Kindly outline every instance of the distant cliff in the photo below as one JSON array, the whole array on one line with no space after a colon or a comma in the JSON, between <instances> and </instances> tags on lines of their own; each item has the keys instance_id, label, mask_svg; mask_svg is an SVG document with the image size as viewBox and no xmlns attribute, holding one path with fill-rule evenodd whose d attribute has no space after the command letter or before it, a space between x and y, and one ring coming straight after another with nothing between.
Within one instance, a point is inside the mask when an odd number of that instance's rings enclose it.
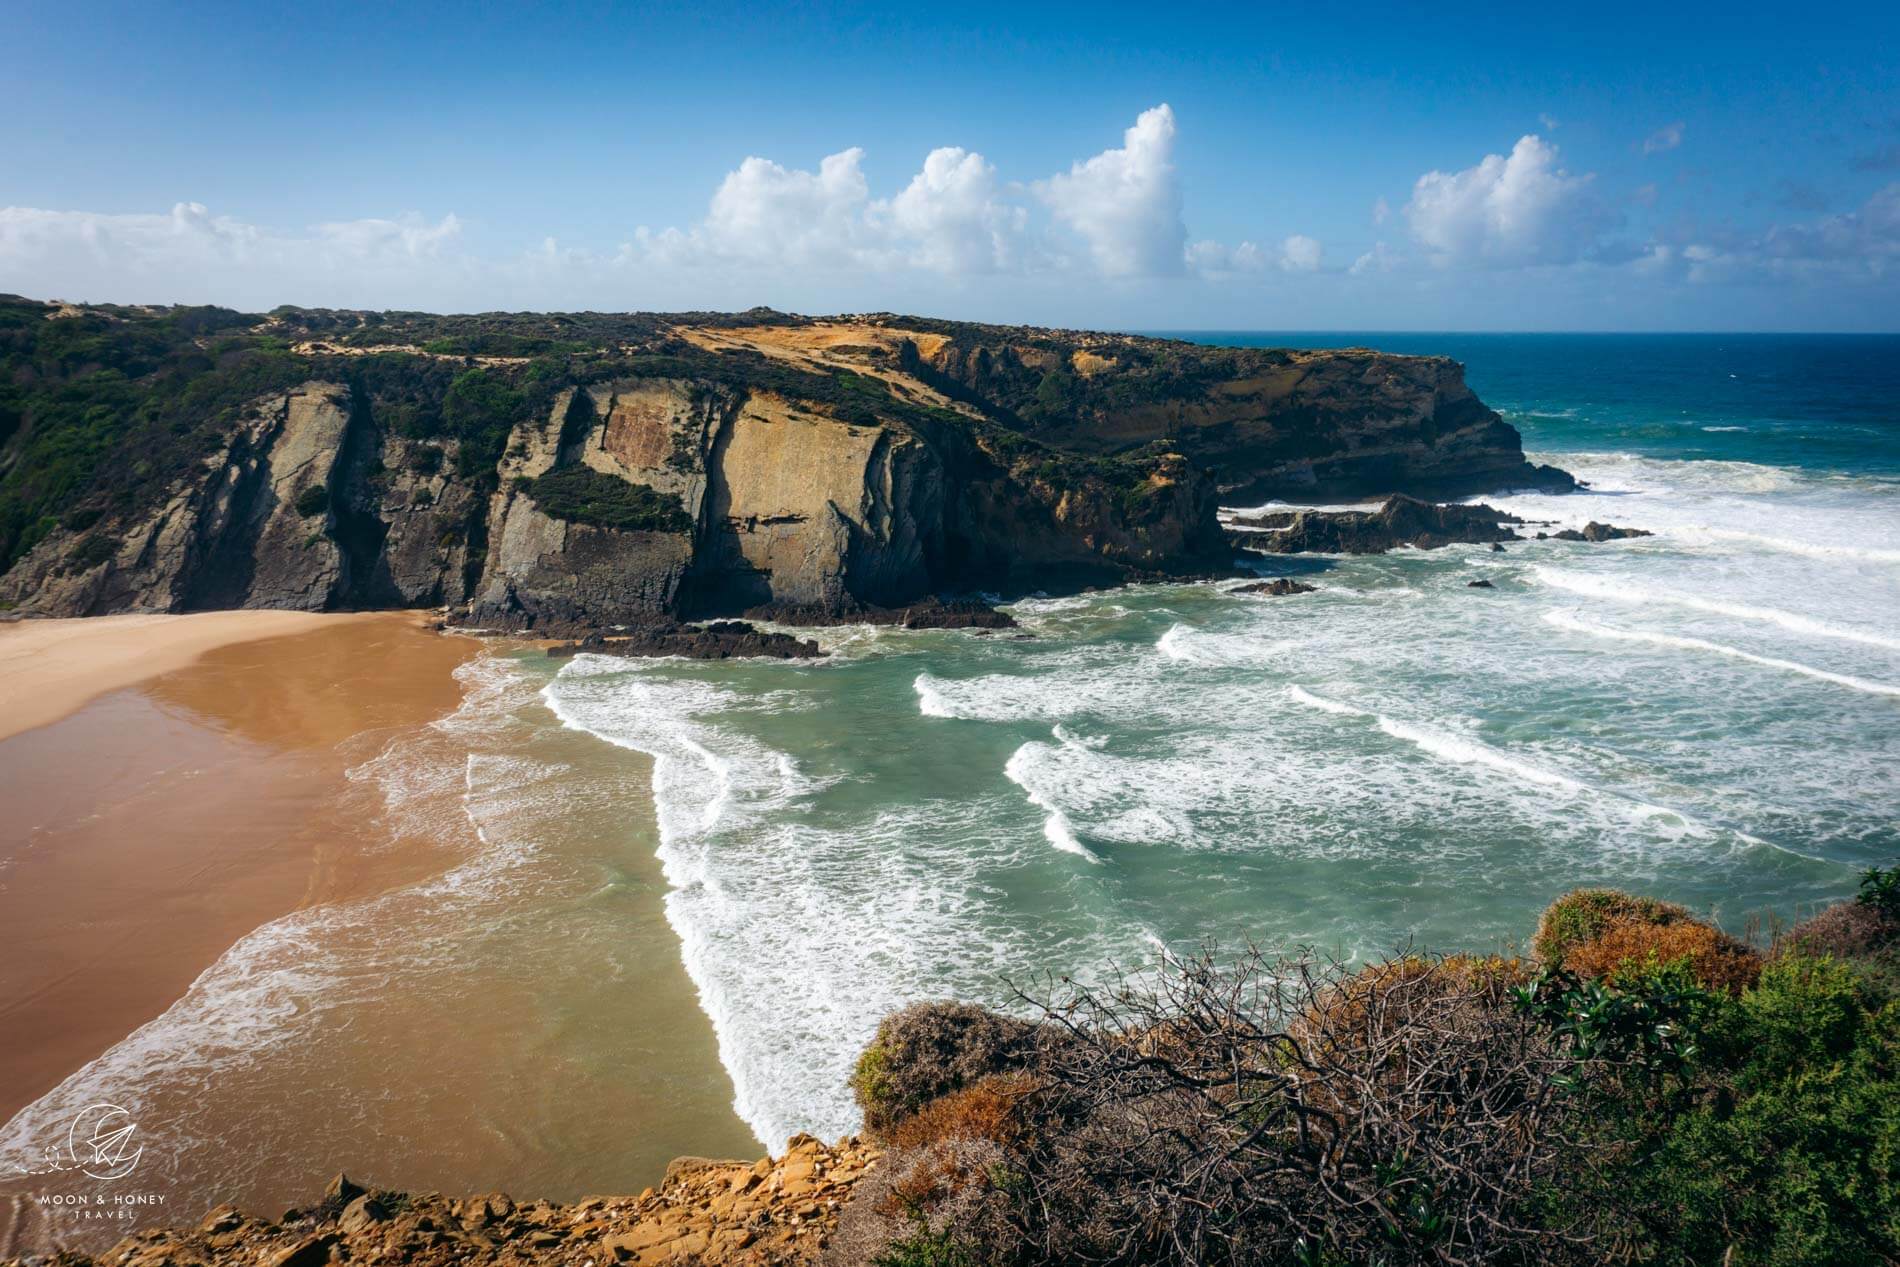
<instances>
[{"instance_id":1,"label":"distant cliff","mask_svg":"<svg viewBox=\"0 0 1900 1267\"><path fill-rule=\"evenodd\" d=\"M55 616L236 607L333 608L447 605L476 625L547 628L723 614L771 604L833 612L906 603L936 591L1045 587L1208 570L1229 562L1214 510L1221 499L1568 485L1562 473L1526 465L1518 435L1465 389L1454 362L1356 351L1307 353L1213 348L1162 340L969 325L885 316L816 320L771 314L437 316L282 309L263 317L210 308L76 307L5 298L0 315L0 606Z\"/></svg>"}]
</instances>

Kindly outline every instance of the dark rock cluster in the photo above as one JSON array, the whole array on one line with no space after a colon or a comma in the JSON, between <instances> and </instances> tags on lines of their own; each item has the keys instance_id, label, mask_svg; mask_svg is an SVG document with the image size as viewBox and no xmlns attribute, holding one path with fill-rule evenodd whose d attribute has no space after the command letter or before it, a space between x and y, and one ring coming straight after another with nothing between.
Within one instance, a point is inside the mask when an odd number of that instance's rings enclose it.
<instances>
[{"instance_id":1,"label":"dark rock cluster","mask_svg":"<svg viewBox=\"0 0 1900 1267\"><path fill-rule=\"evenodd\" d=\"M1582 530L1565 529L1549 535L1550 539L1595 543L1652 536L1652 532L1639 529L1619 527L1591 520ZM1539 533L1537 539L1544 539L1546 534Z\"/></svg>"},{"instance_id":2,"label":"dark rock cluster","mask_svg":"<svg viewBox=\"0 0 1900 1267\"><path fill-rule=\"evenodd\" d=\"M1277 578L1270 581L1264 581L1238 586L1227 592L1237 594L1260 594L1276 596L1284 596L1315 592L1318 588L1287 578Z\"/></svg>"},{"instance_id":3,"label":"dark rock cluster","mask_svg":"<svg viewBox=\"0 0 1900 1267\"><path fill-rule=\"evenodd\" d=\"M1018 622L1009 614L976 599L943 599L932 597L901 607L882 607L856 604L834 608L817 605L767 604L750 608L744 613L747 619L803 627L829 627L860 624L901 627L908 629L953 629L957 628L1002 629L1016 627Z\"/></svg>"},{"instance_id":4,"label":"dark rock cluster","mask_svg":"<svg viewBox=\"0 0 1900 1267\"><path fill-rule=\"evenodd\" d=\"M631 657L676 657L711 660L738 658L813 659L826 655L816 642L798 639L785 633L763 631L744 621L715 621L700 625L660 625L589 634L575 641L549 646L547 654L553 658L585 653Z\"/></svg>"},{"instance_id":5,"label":"dark rock cluster","mask_svg":"<svg viewBox=\"0 0 1900 1267\"><path fill-rule=\"evenodd\" d=\"M1267 553L1320 553L1377 554L1408 545L1427 550L1460 543L1488 543L1521 539L1511 526L1524 523L1522 519L1486 505L1436 504L1402 495L1390 497L1376 512L1297 510L1234 519L1236 527L1267 530L1235 533L1231 539L1241 548Z\"/></svg>"}]
</instances>

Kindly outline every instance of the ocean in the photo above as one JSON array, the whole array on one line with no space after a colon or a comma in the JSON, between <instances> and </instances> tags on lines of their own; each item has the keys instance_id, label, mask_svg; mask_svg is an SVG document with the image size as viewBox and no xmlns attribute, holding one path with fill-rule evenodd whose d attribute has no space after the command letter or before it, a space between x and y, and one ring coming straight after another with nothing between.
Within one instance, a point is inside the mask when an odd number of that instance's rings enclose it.
<instances>
[{"instance_id":1,"label":"ocean","mask_svg":"<svg viewBox=\"0 0 1900 1267\"><path fill-rule=\"evenodd\" d=\"M1207 943L1310 947L1351 960L1412 948L1507 951L1524 944L1543 905L1576 885L1616 885L1687 904L1741 933L1852 893L1860 869L1900 858L1900 339L1852 337L1222 334L1206 341L1447 354L1467 364L1471 386L1522 431L1532 458L1565 467L1591 486L1575 496L1497 494L1481 499L1531 519L1638 526L1655 536L1603 545L1550 541L1349 558L1275 557L1255 566L1318 586L1300 597L1235 596L1231 582L1155 585L1013 603L1020 632L825 629L825 661L717 663L494 654L468 667L466 703L419 744L393 745L358 765L355 778L384 816L439 816L463 837L441 875L366 909L303 911L246 939L169 1012L0 1130L0 1150L56 1125L69 1108L155 1081L199 1088L169 1164L193 1192L254 1183L255 1155L232 1141L274 1140L273 1175L321 1174L414 1087L439 1084L458 1016L512 1009L452 1064L470 1088L492 1153L450 1166L432 1157L421 1114L376 1179L563 1195L639 1183L668 1102L649 1060L682 1020L643 1009L639 959L677 954L716 1040L720 1095L760 1144L776 1149L797 1130L834 1138L857 1125L844 1079L881 1015L910 1001L954 997L1011 1008L1065 974L1089 979ZM234 1085L251 1120L235 1124L211 1092ZM646 1089L639 1122L613 1117L634 1084ZM657 855L652 905L625 900ZM355 1083L371 1068L384 1080L367 1105Z\"/></svg>"}]
</instances>

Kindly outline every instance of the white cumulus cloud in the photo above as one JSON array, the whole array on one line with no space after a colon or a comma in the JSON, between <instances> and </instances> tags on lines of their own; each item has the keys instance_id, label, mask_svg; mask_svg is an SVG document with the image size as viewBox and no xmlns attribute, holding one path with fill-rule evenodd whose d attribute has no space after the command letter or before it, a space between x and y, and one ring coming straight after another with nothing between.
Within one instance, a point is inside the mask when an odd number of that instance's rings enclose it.
<instances>
[{"instance_id":1,"label":"white cumulus cloud","mask_svg":"<svg viewBox=\"0 0 1900 1267\"><path fill-rule=\"evenodd\" d=\"M1440 264L1500 266L1570 263L1589 254L1607 219L1590 192L1593 175L1573 176L1559 166L1557 148L1535 135L1525 135L1507 155L1490 154L1475 166L1451 174L1435 170L1420 176L1403 211L1414 238Z\"/></svg>"},{"instance_id":2,"label":"white cumulus cloud","mask_svg":"<svg viewBox=\"0 0 1900 1267\"><path fill-rule=\"evenodd\" d=\"M1317 239L1301 234L1295 234L1286 238L1282 245L1279 265L1284 270L1292 272L1315 272L1320 268L1323 246Z\"/></svg>"},{"instance_id":3,"label":"white cumulus cloud","mask_svg":"<svg viewBox=\"0 0 1900 1267\"><path fill-rule=\"evenodd\" d=\"M1376 241L1370 251L1361 254L1347 270L1349 275L1358 276L1392 271L1399 261L1397 256L1384 241Z\"/></svg>"},{"instance_id":4,"label":"white cumulus cloud","mask_svg":"<svg viewBox=\"0 0 1900 1267\"><path fill-rule=\"evenodd\" d=\"M0 207L0 287L38 296L167 302L223 302L267 307L284 302L345 302L363 294L365 280L394 285L442 272L462 231L454 214L432 222L417 216L325 222L300 231L278 231L213 213L200 202L178 202L168 214L137 213L115 214L22 207Z\"/></svg>"},{"instance_id":5,"label":"white cumulus cloud","mask_svg":"<svg viewBox=\"0 0 1900 1267\"><path fill-rule=\"evenodd\" d=\"M1757 235L1688 243L1675 252L1659 247L1664 264L1679 261L1689 281L1711 283L1787 280L1826 284L1881 282L1900 275L1900 182L1893 182L1874 192L1858 210L1799 223L1774 225Z\"/></svg>"},{"instance_id":6,"label":"white cumulus cloud","mask_svg":"<svg viewBox=\"0 0 1900 1267\"><path fill-rule=\"evenodd\" d=\"M910 184L894 198L873 208L873 219L888 226L894 236L910 244L910 261L916 265L946 273L989 273L1013 267L1023 256L1022 238L1028 220L1026 211L1001 199L994 168L981 155L955 146L934 149Z\"/></svg>"},{"instance_id":7,"label":"white cumulus cloud","mask_svg":"<svg viewBox=\"0 0 1900 1267\"><path fill-rule=\"evenodd\" d=\"M1171 157L1176 125L1172 108L1165 103L1143 112L1125 133L1123 147L1103 152L1035 185L1038 194L1060 224L1076 233L1085 243L1100 273L1111 276L1159 275L1182 272L1186 239L1181 194Z\"/></svg>"},{"instance_id":8,"label":"white cumulus cloud","mask_svg":"<svg viewBox=\"0 0 1900 1267\"><path fill-rule=\"evenodd\" d=\"M689 231L671 229L654 236L642 229L636 237L660 263L676 264L716 262L767 262L791 265L836 265L849 262L870 243L863 216L869 201L868 183L861 170L863 151L855 147L823 158L816 172L787 168L763 157L749 157L725 177L713 195L705 219Z\"/></svg>"},{"instance_id":9,"label":"white cumulus cloud","mask_svg":"<svg viewBox=\"0 0 1900 1267\"><path fill-rule=\"evenodd\" d=\"M1075 162L1068 171L1028 184L1056 229L1073 236L1078 252L1032 223L1024 186L1005 184L984 155L958 146L934 149L907 186L888 198L873 198L862 170L863 151L853 148L825 158L814 173L752 156L722 180L704 219L687 228L637 231L631 255L662 266L685 267L741 263L780 269L851 266L876 270L919 269L951 277L1056 268L1073 255L1084 271L1115 277L1181 274L1189 254L1171 151L1176 128L1173 113L1165 104L1143 113L1124 134L1124 145ZM1259 249L1244 246L1223 251L1222 271L1247 270Z\"/></svg>"},{"instance_id":10,"label":"white cumulus cloud","mask_svg":"<svg viewBox=\"0 0 1900 1267\"><path fill-rule=\"evenodd\" d=\"M1197 275L1213 278L1262 273L1273 267L1288 272L1314 272L1319 270L1323 249L1319 241L1306 235L1295 234L1286 238L1277 249L1264 248L1250 241L1244 241L1232 248L1213 240L1196 241L1186 247L1184 257L1188 270Z\"/></svg>"}]
</instances>

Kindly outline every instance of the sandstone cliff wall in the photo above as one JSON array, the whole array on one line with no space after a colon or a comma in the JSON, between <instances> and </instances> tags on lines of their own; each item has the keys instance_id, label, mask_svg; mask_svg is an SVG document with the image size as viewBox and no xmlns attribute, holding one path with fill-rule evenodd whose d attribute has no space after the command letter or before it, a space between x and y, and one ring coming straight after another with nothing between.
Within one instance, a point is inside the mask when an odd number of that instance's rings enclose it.
<instances>
[{"instance_id":1,"label":"sandstone cliff wall","mask_svg":"<svg viewBox=\"0 0 1900 1267\"><path fill-rule=\"evenodd\" d=\"M198 429L212 450L159 485L117 480L56 520L0 579L0 606L49 616L234 607L332 608L443 605L477 626L553 628L729 614L766 604L830 612L907 604L937 591L1030 588L1219 569L1232 561L1215 516L1218 502L1405 489L1443 492L1568 480L1525 463L1517 434L1468 390L1454 362L1371 353L1202 348L1168 341L874 317L820 321L747 313L735 318L634 322L643 342L551 357L453 357L373 327L374 346L304 339L272 365L309 368L307 381L253 398ZM303 314L296 320L328 330L368 319L360 314Z\"/></svg>"}]
</instances>

